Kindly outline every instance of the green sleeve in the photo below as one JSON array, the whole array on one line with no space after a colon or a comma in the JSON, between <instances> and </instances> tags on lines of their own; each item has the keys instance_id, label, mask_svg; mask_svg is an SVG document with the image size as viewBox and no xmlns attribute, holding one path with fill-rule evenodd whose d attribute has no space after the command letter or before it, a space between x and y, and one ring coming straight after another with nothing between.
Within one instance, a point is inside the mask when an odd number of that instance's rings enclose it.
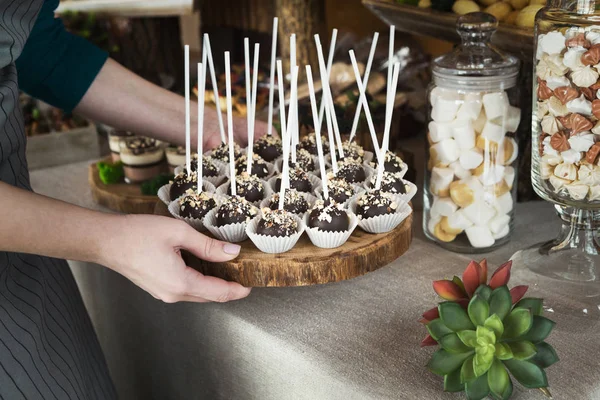
<instances>
[{"instance_id":1,"label":"green sleeve","mask_svg":"<svg viewBox=\"0 0 600 400\"><path fill-rule=\"evenodd\" d=\"M21 90L36 98L40 99L67 112L71 112L78 104L87 91L108 57L107 52L103 51L84 39L66 31L61 19L54 17L54 11L59 4L59 0L46 0L43 5L25 46L20 56L16 61L19 83Z\"/></svg>"}]
</instances>

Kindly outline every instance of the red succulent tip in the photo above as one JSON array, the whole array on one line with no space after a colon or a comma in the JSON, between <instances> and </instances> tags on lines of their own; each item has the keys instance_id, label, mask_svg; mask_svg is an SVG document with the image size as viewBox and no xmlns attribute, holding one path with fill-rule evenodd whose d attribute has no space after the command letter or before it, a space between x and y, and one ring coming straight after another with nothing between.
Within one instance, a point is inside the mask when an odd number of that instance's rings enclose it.
<instances>
[{"instance_id":1,"label":"red succulent tip","mask_svg":"<svg viewBox=\"0 0 600 400\"><path fill-rule=\"evenodd\" d=\"M511 289L510 288L510 292L512 300L512 304L515 304L523 298L528 289L528 285L518 285L520 286L516 286Z\"/></svg>"},{"instance_id":2,"label":"red succulent tip","mask_svg":"<svg viewBox=\"0 0 600 400\"><path fill-rule=\"evenodd\" d=\"M486 259L482 259L479 263L480 271L480 284L486 284L487 282L488 268L487 261Z\"/></svg>"},{"instance_id":3,"label":"red succulent tip","mask_svg":"<svg viewBox=\"0 0 600 400\"><path fill-rule=\"evenodd\" d=\"M435 319L439 318L439 311L438 307L435 307L423 313L422 317L426 320L431 321Z\"/></svg>"},{"instance_id":4,"label":"red succulent tip","mask_svg":"<svg viewBox=\"0 0 600 400\"><path fill-rule=\"evenodd\" d=\"M502 286L507 285L510 278L510 273L512 265L512 261L508 261L498 268L494 273L490 279L489 285L492 290Z\"/></svg>"},{"instance_id":5,"label":"red succulent tip","mask_svg":"<svg viewBox=\"0 0 600 400\"><path fill-rule=\"evenodd\" d=\"M441 297L446 300L451 301L455 301L459 299L464 297L464 294L459 286L453 282L448 280L439 280L433 282L433 288L436 293Z\"/></svg>"},{"instance_id":6,"label":"red succulent tip","mask_svg":"<svg viewBox=\"0 0 600 400\"><path fill-rule=\"evenodd\" d=\"M468 265L463 273L462 277L462 281L467 295L470 299L472 297L475 291L480 284L481 280L480 273L481 275L481 268L479 264L472 260Z\"/></svg>"},{"instance_id":7,"label":"red succulent tip","mask_svg":"<svg viewBox=\"0 0 600 400\"><path fill-rule=\"evenodd\" d=\"M434 346L438 344L436 340L434 339L429 335L427 335L422 341L421 343L421 347Z\"/></svg>"}]
</instances>

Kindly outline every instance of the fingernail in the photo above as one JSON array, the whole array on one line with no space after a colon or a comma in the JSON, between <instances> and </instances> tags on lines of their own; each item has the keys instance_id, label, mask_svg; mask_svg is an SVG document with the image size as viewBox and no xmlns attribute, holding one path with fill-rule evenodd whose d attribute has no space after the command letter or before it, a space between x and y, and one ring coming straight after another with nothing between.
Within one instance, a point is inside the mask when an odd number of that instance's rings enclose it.
<instances>
[{"instance_id":1,"label":"fingernail","mask_svg":"<svg viewBox=\"0 0 600 400\"><path fill-rule=\"evenodd\" d=\"M240 246L236 244L227 243L223 245L223 250L226 254L233 255L238 255L240 251L241 247Z\"/></svg>"}]
</instances>

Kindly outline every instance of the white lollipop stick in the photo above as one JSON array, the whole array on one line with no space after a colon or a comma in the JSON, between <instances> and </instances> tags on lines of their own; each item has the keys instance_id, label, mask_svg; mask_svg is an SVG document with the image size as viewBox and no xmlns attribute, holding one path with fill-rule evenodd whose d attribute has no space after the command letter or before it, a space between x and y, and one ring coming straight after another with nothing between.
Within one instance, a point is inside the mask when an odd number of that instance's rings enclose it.
<instances>
[{"instance_id":1,"label":"white lollipop stick","mask_svg":"<svg viewBox=\"0 0 600 400\"><path fill-rule=\"evenodd\" d=\"M274 83L276 63L277 44L278 28L278 19L276 16L273 20L272 45L271 50L270 78L269 96L268 115L268 121L267 134L268 136L272 135L273 112L274 94ZM280 85L284 82L278 81Z\"/></svg>"},{"instance_id":2,"label":"white lollipop stick","mask_svg":"<svg viewBox=\"0 0 600 400\"><path fill-rule=\"evenodd\" d=\"M202 62L206 69L206 60L208 60L209 69L213 91L214 100L216 107L220 134L222 143L226 143L226 138L222 115L220 104L220 98L217 84L216 75L212 54L211 50L210 41L208 34L204 34L203 39L203 55Z\"/></svg>"},{"instance_id":3,"label":"white lollipop stick","mask_svg":"<svg viewBox=\"0 0 600 400\"><path fill-rule=\"evenodd\" d=\"M198 63L197 67L198 71L198 125L197 130L198 134L197 157L197 191L199 195L202 191L203 187L203 166L202 162L203 142L203 125L205 82L205 77L206 71L205 64Z\"/></svg>"},{"instance_id":4,"label":"white lollipop stick","mask_svg":"<svg viewBox=\"0 0 600 400\"><path fill-rule=\"evenodd\" d=\"M252 116L250 120L249 132L248 143L248 152L247 156L248 160L247 169L247 173L251 174L252 159L253 151L253 147L255 131L256 111L256 105L258 70L258 66L260 45L256 42L254 49L253 73L252 86L251 109Z\"/></svg>"},{"instance_id":5,"label":"white lollipop stick","mask_svg":"<svg viewBox=\"0 0 600 400\"><path fill-rule=\"evenodd\" d=\"M393 104L396 97L388 96L388 102L391 102L391 106L387 107L388 104L386 102L385 128L384 133L382 147L380 151L380 157L378 157L379 162L378 166L376 183L375 187L378 191L380 189L383 176L385 168L384 169L385 159L385 155L388 149L389 137L393 112ZM396 90L400 68L399 62L393 66L393 77L391 86L392 92Z\"/></svg>"},{"instance_id":6,"label":"white lollipop stick","mask_svg":"<svg viewBox=\"0 0 600 400\"><path fill-rule=\"evenodd\" d=\"M293 113L296 113L294 99L297 95L297 84L298 66L292 67L291 84L291 89L290 98L292 101L290 105L288 119L287 131L285 131L283 141L283 165L281 178L279 204L279 209L283 209L284 203L285 189L289 188L289 158L291 142L291 137L294 127L293 119L294 121Z\"/></svg>"},{"instance_id":7,"label":"white lollipop stick","mask_svg":"<svg viewBox=\"0 0 600 400\"><path fill-rule=\"evenodd\" d=\"M377 31L373 37L372 43L367 63L363 77L363 86L365 91L366 91L369 79L370 72L374 56L379 35ZM349 139L349 143L354 139L358 126L361 110L362 112L362 104L358 102L357 106Z\"/></svg>"},{"instance_id":8,"label":"white lollipop stick","mask_svg":"<svg viewBox=\"0 0 600 400\"><path fill-rule=\"evenodd\" d=\"M279 98L280 110L280 128L283 137L283 133L286 132L287 127L286 126L285 103L284 83L283 79L284 79L282 64L282 60L277 60L276 65L277 65L278 85Z\"/></svg>"},{"instance_id":9,"label":"white lollipop stick","mask_svg":"<svg viewBox=\"0 0 600 400\"><path fill-rule=\"evenodd\" d=\"M231 82L230 61L230 54L227 50L224 54L225 61L226 95L227 114L228 134L229 160L230 173L231 191L232 196L236 196L236 178L234 160L234 146L233 131L232 108Z\"/></svg>"},{"instance_id":10,"label":"white lollipop stick","mask_svg":"<svg viewBox=\"0 0 600 400\"><path fill-rule=\"evenodd\" d=\"M333 28L330 44L327 65L327 76L330 76L333 59L334 54L338 30ZM322 123L324 114L325 107L325 103L326 104L322 96L321 102L319 113L318 124L318 129L315 125L315 130L321 130Z\"/></svg>"},{"instance_id":11,"label":"white lollipop stick","mask_svg":"<svg viewBox=\"0 0 600 400\"><path fill-rule=\"evenodd\" d=\"M190 94L190 90L189 51L189 45L184 45L184 70L185 98L185 132L186 154L186 169L188 174L191 174L191 137L190 133L191 129Z\"/></svg>"},{"instance_id":12,"label":"white lollipop stick","mask_svg":"<svg viewBox=\"0 0 600 400\"><path fill-rule=\"evenodd\" d=\"M250 146L251 141L251 135L250 131L251 129L252 111L251 107L252 101L251 85L250 68L250 57L249 44L249 40L246 36L244 39L244 49L245 71L246 100L247 134L248 145L247 148L247 171L250 175L251 167L251 154L252 146Z\"/></svg>"},{"instance_id":13,"label":"white lollipop stick","mask_svg":"<svg viewBox=\"0 0 600 400\"><path fill-rule=\"evenodd\" d=\"M319 161L322 180L323 195L325 200L327 200L329 196L328 195L327 180L322 144L321 139L321 135L320 130L315 130L317 150ZM311 103L311 110L313 117L313 122L316 128L318 124L317 103L315 93L312 75L311 67L307 64L306 69L307 80L309 88L309 92Z\"/></svg>"},{"instance_id":14,"label":"white lollipop stick","mask_svg":"<svg viewBox=\"0 0 600 400\"><path fill-rule=\"evenodd\" d=\"M295 66L297 66L296 61L296 35L292 34L290 37L290 71L292 72ZM292 131L291 142L291 152L292 162L296 164L296 146L298 143L298 139L295 131ZM288 116L288 121L292 120L291 113L289 118ZM291 97L289 101L292 101ZM297 115L293 115L296 117L297 119ZM297 109L297 106L294 108ZM291 109L291 104L290 107Z\"/></svg>"},{"instance_id":15,"label":"white lollipop stick","mask_svg":"<svg viewBox=\"0 0 600 400\"><path fill-rule=\"evenodd\" d=\"M365 92L356 60L353 49L349 51L349 52L356 80L357 80L360 94L359 98L359 102L362 102L366 117L368 126L370 132L373 145L374 152L377 154L378 162L382 162L380 153L379 149L380 149L377 138L370 111Z\"/></svg>"}]
</instances>

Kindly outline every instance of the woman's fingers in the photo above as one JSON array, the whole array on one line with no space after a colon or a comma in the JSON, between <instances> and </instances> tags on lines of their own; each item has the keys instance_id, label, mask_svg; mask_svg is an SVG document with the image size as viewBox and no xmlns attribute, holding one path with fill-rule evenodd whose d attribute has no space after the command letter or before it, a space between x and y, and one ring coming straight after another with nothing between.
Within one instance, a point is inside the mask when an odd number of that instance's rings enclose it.
<instances>
[{"instance_id":1,"label":"woman's fingers","mask_svg":"<svg viewBox=\"0 0 600 400\"><path fill-rule=\"evenodd\" d=\"M206 276L191 268L187 267L185 271L186 287L186 296L190 296L201 299L217 302L225 302L233 300L237 300L245 297L250 294L251 289L234 282L229 282L216 277Z\"/></svg>"},{"instance_id":2,"label":"woman's fingers","mask_svg":"<svg viewBox=\"0 0 600 400\"><path fill-rule=\"evenodd\" d=\"M239 245L225 242L210 238L196 231L193 228L189 227L185 229L178 241L177 246L188 251L197 257L207 261L216 262L222 262L234 259L239 253L241 249Z\"/></svg>"}]
</instances>

